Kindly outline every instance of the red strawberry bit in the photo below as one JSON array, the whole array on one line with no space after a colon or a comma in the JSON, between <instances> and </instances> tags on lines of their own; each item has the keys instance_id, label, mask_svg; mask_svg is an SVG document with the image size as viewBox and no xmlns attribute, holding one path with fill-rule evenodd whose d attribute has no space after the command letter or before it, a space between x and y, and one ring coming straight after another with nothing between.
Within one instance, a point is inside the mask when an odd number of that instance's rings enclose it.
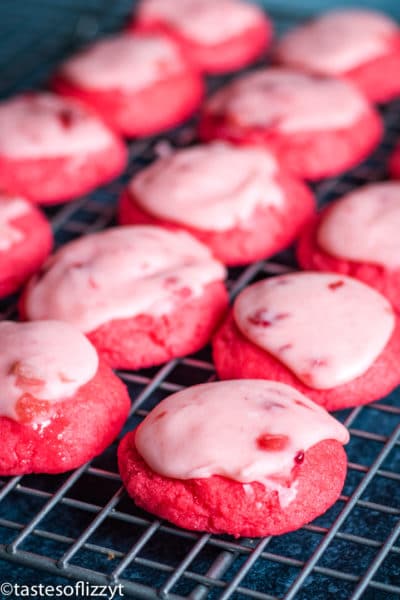
<instances>
[{"instance_id":1,"label":"red strawberry bit","mask_svg":"<svg viewBox=\"0 0 400 600\"><path fill-rule=\"evenodd\" d=\"M288 444L289 440L288 436L281 434L272 434L264 433L259 436L256 441L257 446L260 450L269 451L277 451L284 450Z\"/></svg>"},{"instance_id":2,"label":"red strawberry bit","mask_svg":"<svg viewBox=\"0 0 400 600\"><path fill-rule=\"evenodd\" d=\"M326 359L312 359L310 362L311 367L314 368L322 367L327 366L328 362Z\"/></svg>"},{"instance_id":3,"label":"red strawberry bit","mask_svg":"<svg viewBox=\"0 0 400 600\"><path fill-rule=\"evenodd\" d=\"M273 401L267 401L263 403L263 408L265 408L267 410L274 409L272 408L277 408L281 409L285 407L281 404L277 402Z\"/></svg>"},{"instance_id":4,"label":"red strawberry bit","mask_svg":"<svg viewBox=\"0 0 400 600\"><path fill-rule=\"evenodd\" d=\"M155 418L156 421L160 420L166 416L167 415L167 411L162 411L162 412L158 414Z\"/></svg>"},{"instance_id":5,"label":"red strawberry bit","mask_svg":"<svg viewBox=\"0 0 400 600\"><path fill-rule=\"evenodd\" d=\"M192 292L190 288L188 287L184 287L174 291L174 295L181 299L185 299L189 298L192 294Z\"/></svg>"},{"instance_id":6,"label":"red strawberry bit","mask_svg":"<svg viewBox=\"0 0 400 600\"><path fill-rule=\"evenodd\" d=\"M88 279L89 284L92 289L99 289L99 285L97 283L94 279L93 277L89 277L89 281Z\"/></svg>"},{"instance_id":7,"label":"red strawberry bit","mask_svg":"<svg viewBox=\"0 0 400 600\"><path fill-rule=\"evenodd\" d=\"M337 289L342 287L345 283L341 280L336 280L338 281L332 282L329 285L328 283L328 288L333 291L337 290Z\"/></svg>"},{"instance_id":8,"label":"red strawberry bit","mask_svg":"<svg viewBox=\"0 0 400 600\"><path fill-rule=\"evenodd\" d=\"M293 344L289 343L284 345L280 347L279 346L278 352L281 353L286 351L292 348L293 348Z\"/></svg>"},{"instance_id":9,"label":"red strawberry bit","mask_svg":"<svg viewBox=\"0 0 400 600\"><path fill-rule=\"evenodd\" d=\"M71 128L76 117L76 114L70 109L63 109L58 112L58 118L63 128L67 129Z\"/></svg>"},{"instance_id":10,"label":"red strawberry bit","mask_svg":"<svg viewBox=\"0 0 400 600\"><path fill-rule=\"evenodd\" d=\"M60 373L59 371L58 376L61 382L66 383L70 383L74 381L75 380L68 377L68 376L61 372Z\"/></svg>"},{"instance_id":11,"label":"red strawberry bit","mask_svg":"<svg viewBox=\"0 0 400 600\"><path fill-rule=\"evenodd\" d=\"M9 375L14 375L16 378L16 385L19 387L42 387L45 382L41 379L26 365L18 361L12 365L9 371Z\"/></svg>"},{"instance_id":12,"label":"red strawberry bit","mask_svg":"<svg viewBox=\"0 0 400 600\"><path fill-rule=\"evenodd\" d=\"M255 326L266 327L272 326L276 322L284 319L288 317L290 313L279 313L275 315L271 315L264 309L260 309L248 317L248 322Z\"/></svg>"},{"instance_id":13,"label":"red strawberry bit","mask_svg":"<svg viewBox=\"0 0 400 600\"><path fill-rule=\"evenodd\" d=\"M294 459L295 463L299 465L303 463L304 459L304 453L303 451L299 451L296 455Z\"/></svg>"},{"instance_id":14,"label":"red strawberry bit","mask_svg":"<svg viewBox=\"0 0 400 600\"><path fill-rule=\"evenodd\" d=\"M167 288L173 286L177 284L179 280L178 277L172 276L168 276L164 281L164 286Z\"/></svg>"},{"instance_id":15,"label":"red strawberry bit","mask_svg":"<svg viewBox=\"0 0 400 600\"><path fill-rule=\"evenodd\" d=\"M311 411L311 408L303 402L300 399L299 401L296 397L296 399L294 399L294 403L297 405L302 407L303 408L310 409Z\"/></svg>"},{"instance_id":16,"label":"red strawberry bit","mask_svg":"<svg viewBox=\"0 0 400 600\"><path fill-rule=\"evenodd\" d=\"M48 413L49 407L49 402L45 400L41 400L36 398L28 393L24 393L18 400L16 404L16 411L18 419L21 423L28 423L38 419L38 417L44 417Z\"/></svg>"}]
</instances>

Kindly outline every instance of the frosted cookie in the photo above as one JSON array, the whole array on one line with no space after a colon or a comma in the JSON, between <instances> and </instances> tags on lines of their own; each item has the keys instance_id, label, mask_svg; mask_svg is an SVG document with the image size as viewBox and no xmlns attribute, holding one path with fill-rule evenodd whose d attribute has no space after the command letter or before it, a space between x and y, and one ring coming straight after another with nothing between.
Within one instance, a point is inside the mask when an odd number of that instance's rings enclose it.
<instances>
[{"instance_id":1,"label":"frosted cookie","mask_svg":"<svg viewBox=\"0 0 400 600\"><path fill-rule=\"evenodd\" d=\"M213 339L213 354L217 372L222 379L250 378L267 378L291 385L328 410L334 410L369 403L389 393L400 383L400 366L398 360L400 349L400 325L390 304L380 293L355 279L333 273L306 272L280 276L260 281L244 289L236 299L232 311Z\"/></svg>"},{"instance_id":2,"label":"frosted cookie","mask_svg":"<svg viewBox=\"0 0 400 600\"><path fill-rule=\"evenodd\" d=\"M400 94L400 30L396 22L384 14L377 11L362 9L347 9L328 12L303 25L288 32L278 43L275 55L278 62L310 73L341 77L353 83L372 101L385 102Z\"/></svg>"},{"instance_id":3,"label":"frosted cookie","mask_svg":"<svg viewBox=\"0 0 400 600\"><path fill-rule=\"evenodd\" d=\"M137 137L154 134L179 124L189 117L200 105L203 95L203 81L196 69L191 66L180 47L170 38L163 33L151 32L139 32L134 34L120 34L101 40L69 59L63 64L53 80L53 88L59 93L76 98L98 112L109 125L124 136Z\"/></svg>"},{"instance_id":4,"label":"frosted cookie","mask_svg":"<svg viewBox=\"0 0 400 600\"><path fill-rule=\"evenodd\" d=\"M47 93L33 93L17 96L0 104L0 187L40 204L51 204L73 199L118 176L124 169L127 157L125 145L93 113L89 112L78 103Z\"/></svg>"},{"instance_id":5,"label":"frosted cookie","mask_svg":"<svg viewBox=\"0 0 400 600\"><path fill-rule=\"evenodd\" d=\"M312 194L305 185L280 168L275 159L269 152L261 148L241 148L228 144L217 142L208 145L198 146L176 151L171 155L161 158L134 176L120 201L119 218L121 224L151 224L163 226L173 230L185 230L207 245L218 259L228 265L238 265L269 257L291 243L314 215L315 203Z\"/></svg>"},{"instance_id":6,"label":"frosted cookie","mask_svg":"<svg viewBox=\"0 0 400 600\"><path fill-rule=\"evenodd\" d=\"M392 182L383 182L366 185L350 193L323 210L305 229L300 239L297 250L298 263L305 269L335 272L357 278L375 288L390 300L396 308L400 309L400 183Z\"/></svg>"},{"instance_id":7,"label":"frosted cookie","mask_svg":"<svg viewBox=\"0 0 400 600\"><path fill-rule=\"evenodd\" d=\"M50 226L46 219L39 210L23 198L13 196L0 192L0 298L4 297L17 291L28 278L38 271L50 253L53 245L53 238Z\"/></svg>"},{"instance_id":8,"label":"frosted cookie","mask_svg":"<svg viewBox=\"0 0 400 600\"><path fill-rule=\"evenodd\" d=\"M281 164L300 177L313 180L338 174L362 161L378 144L382 135L382 124L378 113L352 84L334 78L309 75L283 68L270 68L255 71L239 78L220 89L205 103L199 127L200 136L203 140L222 139L241 144L257 144L265 146L275 153Z\"/></svg>"},{"instance_id":9,"label":"frosted cookie","mask_svg":"<svg viewBox=\"0 0 400 600\"><path fill-rule=\"evenodd\" d=\"M266 14L257 5L241 0L141 0L136 14L130 26L134 29L141 28L165 31L180 44L191 61L204 72L214 74L236 70L249 64L265 50L272 38L272 25Z\"/></svg>"},{"instance_id":10,"label":"frosted cookie","mask_svg":"<svg viewBox=\"0 0 400 600\"><path fill-rule=\"evenodd\" d=\"M81 333L68 324L55 321L43 321L32 323L18 323L3 320L0 324L0 438L0 474L5 476L35 473L59 473L78 467L104 450L119 433L128 415L130 401L125 386L99 358L95 349Z\"/></svg>"},{"instance_id":11,"label":"frosted cookie","mask_svg":"<svg viewBox=\"0 0 400 600\"><path fill-rule=\"evenodd\" d=\"M116 228L86 236L64 246L50 259L40 275L31 281L21 301L21 315L28 320L57 319L69 322L85 333L104 359L114 368L137 369L163 363L172 358L195 352L207 343L228 305L228 298L224 283L225 270L222 264L213 258L208 248L185 232L170 232L162 228L146 226Z\"/></svg>"},{"instance_id":12,"label":"frosted cookie","mask_svg":"<svg viewBox=\"0 0 400 600\"><path fill-rule=\"evenodd\" d=\"M194 386L170 396L153 409L138 428L124 436L118 452L120 474L129 494L138 506L183 528L220 534L227 533L236 537L276 535L297 529L326 511L339 497L345 479L347 462L343 446L350 439L347 430L323 409L289 386L271 381L244 380L211 383Z\"/></svg>"}]
</instances>

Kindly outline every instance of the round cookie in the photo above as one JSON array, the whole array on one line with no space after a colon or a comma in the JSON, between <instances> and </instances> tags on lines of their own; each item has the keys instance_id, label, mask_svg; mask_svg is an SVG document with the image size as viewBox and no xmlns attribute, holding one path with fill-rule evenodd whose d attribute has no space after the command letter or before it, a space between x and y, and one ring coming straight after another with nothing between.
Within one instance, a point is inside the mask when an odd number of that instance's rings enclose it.
<instances>
[{"instance_id":1,"label":"round cookie","mask_svg":"<svg viewBox=\"0 0 400 600\"><path fill-rule=\"evenodd\" d=\"M135 176L121 198L119 212L120 224L150 224L162 226L174 230L185 230L207 245L218 259L228 265L240 265L271 256L291 243L314 215L315 203L312 194L305 185L280 168L272 155L262 148L242 148L219 142L180 150L164 158L160 158Z\"/></svg>"},{"instance_id":2,"label":"round cookie","mask_svg":"<svg viewBox=\"0 0 400 600\"><path fill-rule=\"evenodd\" d=\"M111 132L93 113L88 111L78 103L47 93L30 93L15 97L0 104L0 187L12 193L23 196L33 202L45 205L71 200L111 180L123 171L127 158L127 151L122 141Z\"/></svg>"},{"instance_id":3,"label":"round cookie","mask_svg":"<svg viewBox=\"0 0 400 600\"><path fill-rule=\"evenodd\" d=\"M392 391L400 382L400 368L398 360L400 349L400 324L388 301L376 291L355 279L335 274L306 272L270 278L251 285L239 294L232 310L213 339L213 355L217 373L221 379L267 378L291 385L330 411L372 402Z\"/></svg>"},{"instance_id":4,"label":"round cookie","mask_svg":"<svg viewBox=\"0 0 400 600\"><path fill-rule=\"evenodd\" d=\"M397 75L400 71L400 30L396 22L384 14L377 11L362 9L341 10L328 12L303 25L290 31L278 42L275 53L276 60L281 64L318 75L327 75L341 77L353 83L373 102L386 102L400 94L400 79Z\"/></svg>"},{"instance_id":5,"label":"round cookie","mask_svg":"<svg viewBox=\"0 0 400 600\"><path fill-rule=\"evenodd\" d=\"M346 195L323 210L304 230L297 248L297 258L301 267L310 270L334 272L354 277L373 287L389 299L396 309L400 310L400 242L398 234L400 226L400 182L381 182L366 185Z\"/></svg>"},{"instance_id":6,"label":"round cookie","mask_svg":"<svg viewBox=\"0 0 400 600\"><path fill-rule=\"evenodd\" d=\"M237 70L251 63L265 50L272 37L272 24L264 12L257 5L241 0L141 0L136 14L130 27L134 29L141 28L165 31L183 47L185 53L200 70L210 74L217 74Z\"/></svg>"},{"instance_id":7,"label":"round cookie","mask_svg":"<svg viewBox=\"0 0 400 600\"><path fill-rule=\"evenodd\" d=\"M380 142L382 135L382 123L378 113L352 84L335 78L310 75L283 68L270 68L258 70L240 77L219 90L205 103L199 126L200 137L204 140L223 139L239 144L255 144L264 146L275 153L280 163L298 176L311 181L338 174L362 161Z\"/></svg>"},{"instance_id":8,"label":"round cookie","mask_svg":"<svg viewBox=\"0 0 400 600\"><path fill-rule=\"evenodd\" d=\"M346 474L346 455L342 446L350 440L347 430L323 409L289 386L270 381L245 380L203 384L191 387L166 398L150 413L139 427L125 436L119 447L118 455L121 478L129 494L138 506L183 528L221 534L226 533L238 537L276 535L297 529L326 511L340 495Z\"/></svg>"},{"instance_id":9,"label":"round cookie","mask_svg":"<svg viewBox=\"0 0 400 600\"><path fill-rule=\"evenodd\" d=\"M197 351L207 343L228 306L228 298L224 283L225 271L223 265L213 258L209 249L185 232L170 232L162 228L148 226L119 227L86 236L64 246L47 263L40 274L29 283L20 304L21 316L28 320L55 319L67 321L85 333L107 363L114 368L135 369L161 364L173 358Z\"/></svg>"},{"instance_id":10,"label":"round cookie","mask_svg":"<svg viewBox=\"0 0 400 600\"><path fill-rule=\"evenodd\" d=\"M17 291L26 280L39 270L51 251L53 243L53 238L50 226L46 219L38 209L24 199L8 195L0 192L0 298L4 297Z\"/></svg>"},{"instance_id":11,"label":"round cookie","mask_svg":"<svg viewBox=\"0 0 400 600\"><path fill-rule=\"evenodd\" d=\"M161 32L138 32L134 34L120 34L99 41L65 62L53 79L53 87L58 93L76 98L96 111L114 129L126 137L137 137L155 134L179 124L192 115L198 108L203 98L204 88L203 80L197 71L188 61L180 47L169 37Z\"/></svg>"},{"instance_id":12,"label":"round cookie","mask_svg":"<svg viewBox=\"0 0 400 600\"><path fill-rule=\"evenodd\" d=\"M392 155L391 156L389 164L389 169L391 177L395 179L400 179L400 144L398 144L395 149Z\"/></svg>"},{"instance_id":13,"label":"round cookie","mask_svg":"<svg viewBox=\"0 0 400 600\"><path fill-rule=\"evenodd\" d=\"M18 323L3 320L0 324L0 385L1 389L0 410L0 474L5 476L35 473L60 473L78 467L102 452L119 433L128 415L130 404L128 393L124 385L104 362L100 360L94 348L81 333L66 323L54 321L44 321L32 323Z\"/></svg>"}]
</instances>

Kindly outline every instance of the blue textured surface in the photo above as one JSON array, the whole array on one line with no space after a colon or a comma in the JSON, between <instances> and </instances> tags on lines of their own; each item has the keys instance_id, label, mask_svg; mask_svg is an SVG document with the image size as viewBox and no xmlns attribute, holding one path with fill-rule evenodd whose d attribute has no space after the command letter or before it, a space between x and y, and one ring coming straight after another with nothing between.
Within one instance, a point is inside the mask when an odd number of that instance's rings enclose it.
<instances>
[{"instance_id":1,"label":"blue textured surface","mask_svg":"<svg viewBox=\"0 0 400 600\"><path fill-rule=\"evenodd\" d=\"M378 403L361 409L344 411L337 416L351 428L352 438L348 448L350 467L343 495L330 511L300 531L267 540L234 540L224 536L206 538L160 524L134 506L122 492L116 470L115 444L70 481L69 476L31 476L16 480L0 481L0 580L18 583L68 583L61 575L100 582L112 573L126 583L125 597L156 597L157 590L181 597L220 599L228 585L228 595L237 600L252 598L291 598L311 600L359 598L392 600L400 597L400 531L391 539L400 519L400 394L398 390ZM61 58L86 41L121 27L132 6L131 0L44 0L38 1L2 0L0 7L0 96L44 84L55 65ZM112 223L116 200L123 184L129 176L154 156L157 138L131 144L129 169L120 180L64 208L48 210L59 245L85 232L100 229ZM209 352L205 350L194 357L157 369L122 374L136 406L124 430L132 429L158 401L181 386L206 381L213 375ZM387 136L381 147L368 162L345 176L319 184L316 189L320 202L324 204L366 181L384 179L386 158L400 132L400 101L385 109ZM294 266L292 252L287 251L267 263L260 263L247 269L231 269L230 284L234 291L250 281ZM325 3L268 0L264 4L273 11L279 31ZM7 554L8 547L35 518L34 533L29 533L16 545L14 554ZM181 133L191 131L185 127L168 134L172 144L182 145ZM357 2L361 5L386 6L400 14L400 3ZM1 302L0 309L6 317L13 308L13 302ZM75 551L61 568L56 562L71 548ZM132 560L119 572L118 567L128 554ZM53 497L57 501L50 511L45 506ZM363 579L369 583L365 589L357 587ZM220 84L220 80L210 80L211 89ZM388 550L380 561L379 553Z\"/></svg>"}]
</instances>

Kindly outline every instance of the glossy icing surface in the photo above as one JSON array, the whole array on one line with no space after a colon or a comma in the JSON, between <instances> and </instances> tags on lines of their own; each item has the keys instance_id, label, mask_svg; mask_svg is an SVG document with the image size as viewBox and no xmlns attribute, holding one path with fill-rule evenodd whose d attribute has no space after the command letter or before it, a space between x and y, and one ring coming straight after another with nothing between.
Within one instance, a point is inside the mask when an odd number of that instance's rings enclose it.
<instances>
[{"instance_id":1,"label":"glossy icing surface","mask_svg":"<svg viewBox=\"0 0 400 600\"><path fill-rule=\"evenodd\" d=\"M146 19L161 19L178 30L189 39L201 44L209 45L221 43L234 36L239 35L247 29L258 24L263 17L262 11L256 6L240 0L142 0L139 7L139 16Z\"/></svg>"},{"instance_id":2,"label":"glossy icing surface","mask_svg":"<svg viewBox=\"0 0 400 600\"><path fill-rule=\"evenodd\" d=\"M147 87L159 81L179 74L186 68L176 45L164 35L158 34L135 34L131 33L115 35L97 42L67 61L62 68L63 75L75 83L85 88L91 88L101 90L120 89L130 91L136 91Z\"/></svg>"},{"instance_id":3,"label":"glossy icing surface","mask_svg":"<svg viewBox=\"0 0 400 600\"><path fill-rule=\"evenodd\" d=\"M240 77L217 92L206 104L206 109L216 114L220 113L232 121L247 126L258 126L267 127L283 133L295 133L303 131L319 131L344 128L352 125L370 109L367 101L351 84L329 77L317 77L282 68L269 68L256 71Z\"/></svg>"},{"instance_id":4,"label":"glossy icing surface","mask_svg":"<svg viewBox=\"0 0 400 600\"><path fill-rule=\"evenodd\" d=\"M291 472L306 450L325 439L334 439L343 444L348 443L349 435L346 429L323 409L289 386L276 382L260 380L242 380L209 383L190 387L163 400L145 419L137 430L135 441L138 452L149 466L156 472L164 476L180 479L208 478L214 475L220 475L243 483L258 482L278 491L282 505L288 504L296 497L296 483L291 481Z\"/></svg>"},{"instance_id":5,"label":"glossy icing surface","mask_svg":"<svg viewBox=\"0 0 400 600\"><path fill-rule=\"evenodd\" d=\"M322 74L337 75L381 56L389 51L393 38L399 31L396 23L384 14L374 11L354 9L350 10L339 10L326 13L309 23L297 28L286 34L278 46L278 53L281 59Z\"/></svg>"},{"instance_id":6,"label":"glossy icing surface","mask_svg":"<svg viewBox=\"0 0 400 600\"><path fill-rule=\"evenodd\" d=\"M68 321L84 332L89 332L101 325L114 319L130 318L142 314L157 316L167 314L182 303L202 294L204 288L207 284L225 279L225 267L213 258L208 248L184 232L171 232L154 226L130 226L110 229L81 238L63 247L49 261L44 273L37 281L33 281L27 294L25 307L28 318L33 320L48 318Z\"/></svg>"},{"instance_id":7,"label":"glossy icing surface","mask_svg":"<svg viewBox=\"0 0 400 600\"><path fill-rule=\"evenodd\" d=\"M96 152L109 146L113 140L112 134L99 119L71 101L48 93L33 93L15 97L0 104L0 154L15 159L41 159L62 157L74 155L78 156L90 152Z\"/></svg>"},{"instance_id":8,"label":"glossy icing surface","mask_svg":"<svg viewBox=\"0 0 400 600\"><path fill-rule=\"evenodd\" d=\"M9 197L0 193L0 252L9 250L11 247L20 242L25 238L25 233L15 225L14 220L27 214L31 209L29 203L23 199L17 198Z\"/></svg>"},{"instance_id":9,"label":"glossy icing surface","mask_svg":"<svg viewBox=\"0 0 400 600\"><path fill-rule=\"evenodd\" d=\"M249 340L269 353L284 364L305 384L314 389L329 389L348 382L365 373L384 349L394 329L395 317L389 302L375 290L354 279L335 274L304 272L265 279L248 287L238 297L234 305L234 318L239 329Z\"/></svg>"},{"instance_id":10,"label":"glossy icing surface","mask_svg":"<svg viewBox=\"0 0 400 600\"><path fill-rule=\"evenodd\" d=\"M130 190L141 207L151 214L159 218L204 230L223 231L246 223L258 206L269 206L282 207L285 201L281 189L274 179L278 169L275 159L263 149L253 148L242 148L216 142L212 144L180 150L157 161L134 177L130 186Z\"/></svg>"},{"instance_id":11,"label":"glossy icing surface","mask_svg":"<svg viewBox=\"0 0 400 600\"><path fill-rule=\"evenodd\" d=\"M347 195L332 205L320 224L317 234L318 245L325 251L334 256L354 261L366 262L383 266L392 269L400 269L400 183L394 182L384 182L366 185Z\"/></svg>"},{"instance_id":12,"label":"glossy icing surface","mask_svg":"<svg viewBox=\"0 0 400 600\"><path fill-rule=\"evenodd\" d=\"M95 376L98 366L98 357L94 348L82 334L67 323L52 321L45 321L30 323L19 323L3 320L0 325L0 415L19 421L19 404L27 399L36 403L40 400L52 403L70 398L85 384Z\"/></svg>"}]
</instances>

